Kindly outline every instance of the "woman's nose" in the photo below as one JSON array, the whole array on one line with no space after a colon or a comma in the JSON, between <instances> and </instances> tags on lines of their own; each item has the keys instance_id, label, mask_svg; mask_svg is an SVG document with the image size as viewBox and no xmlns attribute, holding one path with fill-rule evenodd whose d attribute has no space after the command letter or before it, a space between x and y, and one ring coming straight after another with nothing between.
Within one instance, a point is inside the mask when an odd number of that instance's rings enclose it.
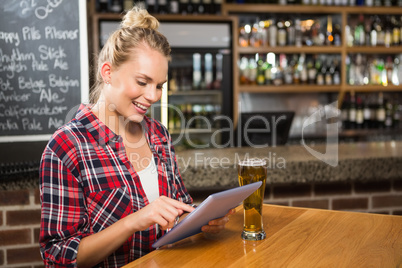
<instances>
[{"instance_id":1,"label":"woman's nose","mask_svg":"<svg viewBox=\"0 0 402 268\"><path fill-rule=\"evenodd\" d=\"M149 102L153 103L157 102L160 98L161 94L158 92L162 90L160 90L155 87L157 86L152 86L148 88L147 89L144 95L144 96Z\"/></svg>"}]
</instances>

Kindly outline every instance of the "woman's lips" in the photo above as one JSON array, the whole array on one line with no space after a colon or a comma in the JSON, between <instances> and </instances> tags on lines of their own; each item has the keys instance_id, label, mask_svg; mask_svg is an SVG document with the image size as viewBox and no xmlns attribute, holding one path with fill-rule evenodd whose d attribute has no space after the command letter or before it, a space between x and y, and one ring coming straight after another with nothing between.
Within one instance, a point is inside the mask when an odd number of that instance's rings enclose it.
<instances>
[{"instance_id":1,"label":"woman's lips","mask_svg":"<svg viewBox=\"0 0 402 268\"><path fill-rule=\"evenodd\" d=\"M137 110L138 111L143 114L145 114L146 113L148 108L150 107L148 106L147 106L138 102L136 102L134 101L133 103L135 107Z\"/></svg>"}]
</instances>

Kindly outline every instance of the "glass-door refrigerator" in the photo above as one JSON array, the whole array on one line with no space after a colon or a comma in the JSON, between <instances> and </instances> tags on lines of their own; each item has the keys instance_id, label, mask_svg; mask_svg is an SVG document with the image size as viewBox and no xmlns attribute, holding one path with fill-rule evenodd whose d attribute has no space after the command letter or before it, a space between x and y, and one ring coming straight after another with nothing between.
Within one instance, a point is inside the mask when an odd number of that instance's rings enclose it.
<instances>
[{"instance_id":1,"label":"glass-door refrigerator","mask_svg":"<svg viewBox=\"0 0 402 268\"><path fill-rule=\"evenodd\" d=\"M162 121L169 130L176 149L229 147L231 141L232 121L233 80L232 33L233 22L231 18L215 21L193 18L187 21L161 21L159 30L167 37L172 49L172 59L169 66L167 89L164 93L160 105L161 112L157 111L158 106L155 106L154 117Z\"/></svg>"}]
</instances>

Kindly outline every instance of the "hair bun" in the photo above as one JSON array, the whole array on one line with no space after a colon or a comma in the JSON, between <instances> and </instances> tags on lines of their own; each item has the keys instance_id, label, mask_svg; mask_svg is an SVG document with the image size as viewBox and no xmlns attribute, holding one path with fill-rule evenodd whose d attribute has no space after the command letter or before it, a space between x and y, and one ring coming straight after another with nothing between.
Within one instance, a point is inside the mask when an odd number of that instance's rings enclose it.
<instances>
[{"instance_id":1,"label":"hair bun","mask_svg":"<svg viewBox=\"0 0 402 268\"><path fill-rule=\"evenodd\" d=\"M121 23L121 28L126 28L135 27L147 29L157 30L159 26L159 22L154 16L150 15L146 9L145 10L144 5L139 3L135 5L132 9L127 12L123 19Z\"/></svg>"}]
</instances>

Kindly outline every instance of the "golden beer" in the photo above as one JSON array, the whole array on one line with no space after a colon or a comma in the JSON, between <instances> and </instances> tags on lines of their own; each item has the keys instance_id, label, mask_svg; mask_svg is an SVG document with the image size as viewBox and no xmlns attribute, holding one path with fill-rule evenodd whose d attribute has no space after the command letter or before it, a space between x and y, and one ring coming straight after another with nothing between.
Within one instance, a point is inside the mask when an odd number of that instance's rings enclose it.
<instances>
[{"instance_id":1,"label":"golden beer","mask_svg":"<svg viewBox=\"0 0 402 268\"><path fill-rule=\"evenodd\" d=\"M262 211L265 189L267 174L267 168L266 161L259 159L250 159L248 160L240 161L238 164L238 177L240 186L241 186L255 182L262 181L262 184L256 191L243 201L244 211L244 223L242 235L242 238L248 240L260 240L265 238L265 233L263 229L262 215Z\"/></svg>"}]
</instances>

